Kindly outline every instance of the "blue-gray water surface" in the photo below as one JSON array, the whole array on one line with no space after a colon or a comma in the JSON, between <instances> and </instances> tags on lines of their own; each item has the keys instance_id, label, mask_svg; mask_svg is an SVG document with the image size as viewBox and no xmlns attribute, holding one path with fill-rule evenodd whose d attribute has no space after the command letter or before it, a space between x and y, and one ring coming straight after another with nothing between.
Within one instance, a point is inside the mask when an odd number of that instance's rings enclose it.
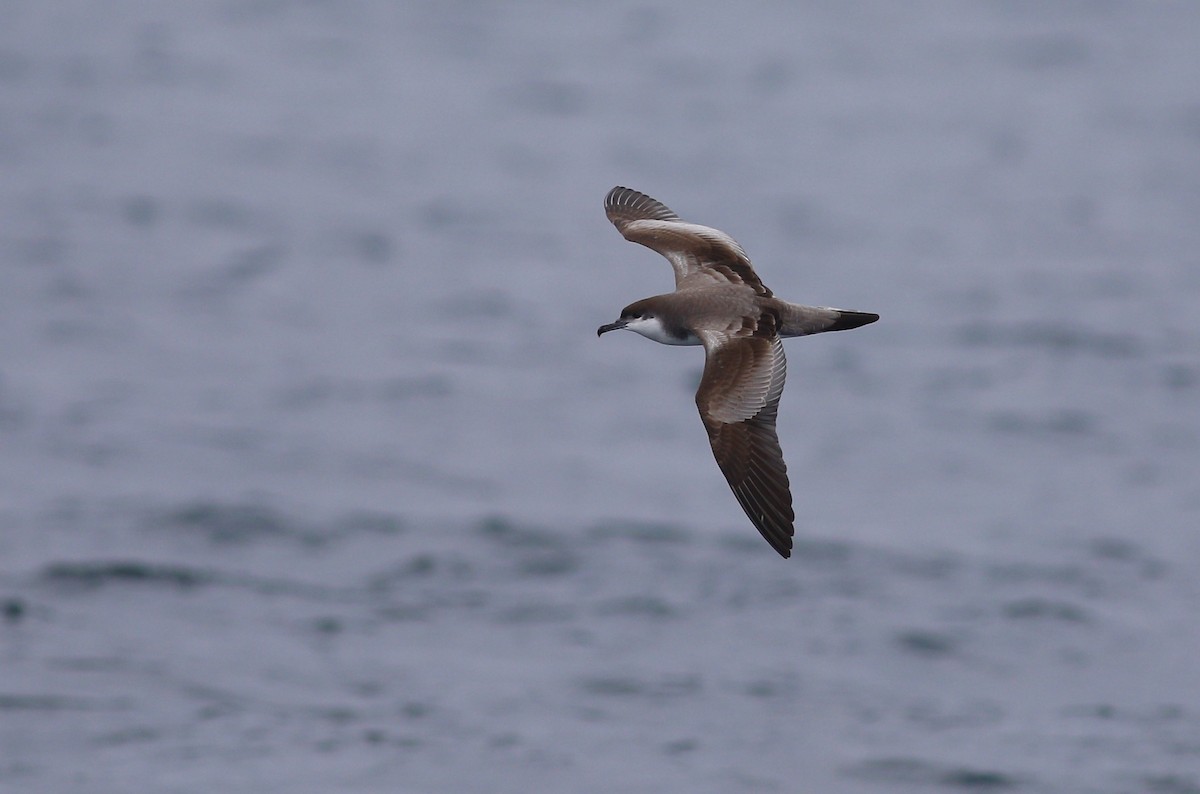
<instances>
[{"instance_id":1,"label":"blue-gray water surface","mask_svg":"<svg viewBox=\"0 0 1200 794\"><path fill-rule=\"evenodd\" d=\"M17 1L0 4L0 791L29 792L943 792L947 791L1200 793L1200 91L1200 6L1183 2L558 3ZM795 301L880 312L875 326L788 342L789 378L778 422L798 508L796 555L781 561L747 522L717 471L692 400L703 353L594 331L634 300L672 288L668 264L613 230L600 203L613 184L631 185L739 239L774 292Z\"/></svg>"}]
</instances>

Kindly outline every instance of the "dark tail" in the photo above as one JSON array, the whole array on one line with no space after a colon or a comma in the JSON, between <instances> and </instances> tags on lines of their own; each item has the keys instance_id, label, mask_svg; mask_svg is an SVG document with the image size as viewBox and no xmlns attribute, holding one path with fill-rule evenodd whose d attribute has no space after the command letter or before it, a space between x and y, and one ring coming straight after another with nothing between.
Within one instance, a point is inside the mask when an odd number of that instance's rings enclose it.
<instances>
[{"instance_id":1,"label":"dark tail","mask_svg":"<svg viewBox=\"0 0 1200 794\"><path fill-rule=\"evenodd\" d=\"M837 331L853 329L875 322L879 319L879 315L875 313L845 310L838 309L838 316L831 325L821 330L824 331Z\"/></svg>"}]
</instances>

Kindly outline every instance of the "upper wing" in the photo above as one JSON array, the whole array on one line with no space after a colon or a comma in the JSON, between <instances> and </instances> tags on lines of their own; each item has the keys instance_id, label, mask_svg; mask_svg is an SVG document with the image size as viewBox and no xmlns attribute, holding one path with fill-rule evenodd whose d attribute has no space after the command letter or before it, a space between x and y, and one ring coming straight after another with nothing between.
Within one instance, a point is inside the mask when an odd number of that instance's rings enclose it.
<instances>
[{"instance_id":1,"label":"upper wing","mask_svg":"<svg viewBox=\"0 0 1200 794\"><path fill-rule=\"evenodd\" d=\"M777 411L786 376L786 361L781 340L777 334L774 315L764 312L756 326L736 334L708 332L700 333L706 349L706 364L696 399L717 462L737 499L754 525L777 552L786 558L791 554L794 515L788 477L776 430Z\"/></svg>"},{"instance_id":2,"label":"upper wing","mask_svg":"<svg viewBox=\"0 0 1200 794\"><path fill-rule=\"evenodd\" d=\"M666 257L674 269L677 288L709 282L743 284L751 287L759 296L772 297L771 291L763 285L751 265L749 258L737 242L721 231L701 225L687 223L662 203L635 190L618 186L609 191L605 201L606 215L626 239L646 246Z\"/></svg>"}]
</instances>

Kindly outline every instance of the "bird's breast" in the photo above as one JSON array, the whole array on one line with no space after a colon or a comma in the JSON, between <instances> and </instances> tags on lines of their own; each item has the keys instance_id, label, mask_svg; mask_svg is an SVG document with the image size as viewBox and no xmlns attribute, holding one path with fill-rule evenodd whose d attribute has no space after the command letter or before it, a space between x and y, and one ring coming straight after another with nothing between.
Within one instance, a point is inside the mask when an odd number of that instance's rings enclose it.
<instances>
[{"instance_id":1,"label":"bird's breast","mask_svg":"<svg viewBox=\"0 0 1200 794\"><path fill-rule=\"evenodd\" d=\"M681 346L698 345L702 344L701 340L690 331L682 327L676 327L665 324L657 317L632 321L625 327L653 341L663 344Z\"/></svg>"}]
</instances>

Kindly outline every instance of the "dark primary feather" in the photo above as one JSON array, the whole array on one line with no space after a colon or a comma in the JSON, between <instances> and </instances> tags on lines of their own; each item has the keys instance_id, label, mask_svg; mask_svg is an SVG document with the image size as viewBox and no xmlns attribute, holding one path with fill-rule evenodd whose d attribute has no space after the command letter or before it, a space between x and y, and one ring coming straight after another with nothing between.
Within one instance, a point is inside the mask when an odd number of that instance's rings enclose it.
<instances>
[{"instance_id":1,"label":"dark primary feather","mask_svg":"<svg viewBox=\"0 0 1200 794\"><path fill-rule=\"evenodd\" d=\"M705 423L716 459L735 496L750 520L772 547L785 559L791 555L794 517L789 484L775 427L776 404L752 419L732 424Z\"/></svg>"},{"instance_id":2,"label":"dark primary feather","mask_svg":"<svg viewBox=\"0 0 1200 794\"><path fill-rule=\"evenodd\" d=\"M625 187L618 186L610 190L605 200L606 214L610 221L620 229L622 224L632 220L641 220L648 219L668 221L680 221L679 216L662 203L638 191Z\"/></svg>"}]
</instances>

